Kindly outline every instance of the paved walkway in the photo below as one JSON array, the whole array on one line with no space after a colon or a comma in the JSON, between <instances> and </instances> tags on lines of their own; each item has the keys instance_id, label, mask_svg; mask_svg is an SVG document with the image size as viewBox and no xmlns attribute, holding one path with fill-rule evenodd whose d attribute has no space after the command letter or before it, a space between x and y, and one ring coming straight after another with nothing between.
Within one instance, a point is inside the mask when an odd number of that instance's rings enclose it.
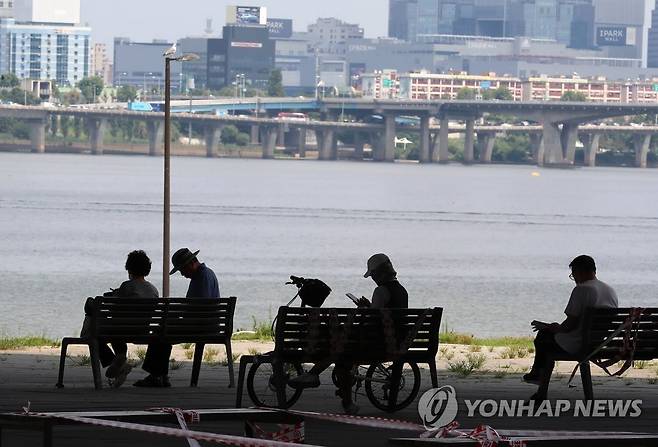
<instances>
[{"instance_id":1,"label":"paved walkway","mask_svg":"<svg viewBox=\"0 0 658 447\"><path fill-rule=\"evenodd\" d=\"M169 389L139 389L131 386L132 382L144 376L143 370L135 369L123 388L94 391L90 367L69 364L66 370L65 389L55 389L58 358L48 355L36 355L0 353L0 412L19 411L29 400L34 411L136 410L165 406L185 408L230 408L234 406L235 390L227 388L227 367L203 365L198 389L188 387L192 364L185 362L171 374L173 387ZM598 399L643 399L642 416L635 418L590 418L567 416L556 418L495 418L468 417L463 399L525 399L534 391L532 386L521 383L519 375L509 375L499 378L492 374L477 374L463 379L442 370L439 381L441 385L455 386L460 403L460 410L457 420L465 427L473 427L483 422L498 429L526 429L658 432L658 385L647 379L626 379L595 378L595 394ZM55 431L55 446L185 446L185 441L168 439L107 429L67 427ZM307 426L307 443L331 446L362 445L386 445L389 438L414 435L409 433L380 429L367 429L325 422L309 421ZM329 376L325 375L321 388L306 391L294 409L324 412L338 412L339 405ZM578 376L575 389L567 387L566 378L561 377L552 385L551 399L581 399L582 393ZM2 446L39 445L39 435L11 430L3 433ZM202 424L194 428L199 430L239 435L243 432L240 424ZM394 418L418 423L417 402L406 409L395 414ZM364 396L358 396L363 415L383 417L389 416L372 407ZM422 370L423 382L420 393L430 388L428 370ZM245 392L244 405L251 405Z\"/></svg>"}]
</instances>

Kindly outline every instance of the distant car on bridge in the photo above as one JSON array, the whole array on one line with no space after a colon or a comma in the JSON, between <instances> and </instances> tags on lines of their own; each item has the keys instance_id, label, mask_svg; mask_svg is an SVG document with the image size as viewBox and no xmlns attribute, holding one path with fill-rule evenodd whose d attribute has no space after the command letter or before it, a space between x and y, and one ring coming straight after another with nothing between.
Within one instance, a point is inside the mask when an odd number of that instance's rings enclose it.
<instances>
[{"instance_id":1,"label":"distant car on bridge","mask_svg":"<svg viewBox=\"0 0 658 447\"><path fill-rule=\"evenodd\" d=\"M155 111L151 104L143 102L139 102L135 101L136 102L129 102L128 105L128 110L132 111L147 112L151 112Z\"/></svg>"},{"instance_id":2,"label":"distant car on bridge","mask_svg":"<svg viewBox=\"0 0 658 447\"><path fill-rule=\"evenodd\" d=\"M291 121L308 121L309 119L308 115L298 112L281 112L277 115L277 119L283 119Z\"/></svg>"}]
</instances>

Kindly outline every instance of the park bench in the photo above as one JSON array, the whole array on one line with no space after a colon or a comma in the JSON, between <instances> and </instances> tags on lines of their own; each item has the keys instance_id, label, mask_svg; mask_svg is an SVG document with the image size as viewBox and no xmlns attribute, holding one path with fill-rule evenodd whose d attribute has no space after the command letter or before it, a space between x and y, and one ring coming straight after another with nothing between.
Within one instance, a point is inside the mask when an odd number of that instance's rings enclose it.
<instances>
[{"instance_id":1,"label":"park bench","mask_svg":"<svg viewBox=\"0 0 658 447\"><path fill-rule=\"evenodd\" d=\"M193 298L171 298L167 299L137 298L97 297L88 305L89 331L87 336L74 338L70 337L62 339L57 387L62 388L68 345L88 345L89 349L95 388L102 389L102 380L99 355L99 339L103 342L117 341L136 344L165 343L170 344L195 343L191 387L197 386L205 344L223 344L226 349L229 371L229 387L234 387L234 376L231 343L236 297L207 299Z\"/></svg>"},{"instance_id":2,"label":"park bench","mask_svg":"<svg viewBox=\"0 0 658 447\"><path fill-rule=\"evenodd\" d=\"M436 360L439 341L439 331L443 308L423 309L374 309L352 308L301 308L284 306L279 309L276 322L274 351L264 356L242 356L239 368L236 407L241 406L243 384L247 365L256 361L272 363L275 376L274 382L280 391L277 396L279 407L283 408L285 400L285 380L282 364L296 364L326 362L337 362L364 365L393 361L425 364L429 366L433 386L438 387Z\"/></svg>"},{"instance_id":3,"label":"park bench","mask_svg":"<svg viewBox=\"0 0 658 447\"><path fill-rule=\"evenodd\" d=\"M606 339L617 331L627 320L633 309L629 308L610 308L602 309L588 308L583 315L583 348L581 352L575 355L553 355L553 361L575 361L580 363L580 372L585 399L590 400L594 399L590 362L594 360L604 360L616 358L621 352L624 342L624 331L617 334L603 348L599 349ZM649 360L658 359L658 308L645 308L642 312L637 328L636 346L633 357L634 360ZM538 391L538 396L547 396L552 370L546 371ZM597 349L597 353L589 358Z\"/></svg>"}]
</instances>

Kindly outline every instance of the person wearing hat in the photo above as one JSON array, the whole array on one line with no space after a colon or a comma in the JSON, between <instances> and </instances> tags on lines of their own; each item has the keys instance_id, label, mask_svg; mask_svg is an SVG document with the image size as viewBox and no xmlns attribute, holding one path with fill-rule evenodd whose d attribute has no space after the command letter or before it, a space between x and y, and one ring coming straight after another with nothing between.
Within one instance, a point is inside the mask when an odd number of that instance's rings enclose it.
<instances>
[{"instance_id":1,"label":"person wearing hat","mask_svg":"<svg viewBox=\"0 0 658 447\"><path fill-rule=\"evenodd\" d=\"M191 279L186 296L188 298L220 298L219 284L216 276L214 272L204 264L198 261L197 256L200 251L192 252L187 248L182 248L173 255L172 260L173 268L170 272L170 276L174 274L178 271L186 278Z\"/></svg>"},{"instance_id":2,"label":"person wearing hat","mask_svg":"<svg viewBox=\"0 0 658 447\"><path fill-rule=\"evenodd\" d=\"M358 302L358 307L385 308L408 308L408 294L406 290L397 280L397 273L394 269L389 257L385 254L379 253L370 257L367 262L367 270L363 278L372 278L377 285L373 293L371 302L363 296ZM341 397L342 407L347 414L358 414L359 408L352 400L352 381L351 372L353 364L336 364L335 368L339 389L336 394ZM320 386L319 375L331 365L327 363L318 363L307 372L290 380L288 384L294 388L315 388Z\"/></svg>"},{"instance_id":3,"label":"person wearing hat","mask_svg":"<svg viewBox=\"0 0 658 447\"><path fill-rule=\"evenodd\" d=\"M173 275L180 270L182 276L191 280L185 297L189 298L220 298L219 283L214 272L204 264L199 262L197 258L199 250L193 252L187 248L181 248L172 255L173 268L168 274ZM172 349L172 345L163 343L152 343L148 347L142 368L150 374L133 385L140 387L171 387L168 375L170 354Z\"/></svg>"}]
</instances>

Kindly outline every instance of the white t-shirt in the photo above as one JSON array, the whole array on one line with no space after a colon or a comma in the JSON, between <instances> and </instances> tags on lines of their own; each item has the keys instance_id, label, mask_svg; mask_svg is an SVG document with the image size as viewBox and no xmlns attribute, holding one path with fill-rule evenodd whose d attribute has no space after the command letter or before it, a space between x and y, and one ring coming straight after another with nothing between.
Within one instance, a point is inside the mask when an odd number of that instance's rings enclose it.
<instances>
[{"instance_id":1,"label":"white t-shirt","mask_svg":"<svg viewBox=\"0 0 658 447\"><path fill-rule=\"evenodd\" d=\"M580 318L588 307L599 308L618 308L618 300L617 295L613 288L598 279L594 279L578 285L574 288L567 306L564 313L569 317L573 317ZM559 333L555 335L555 339L558 345L567 352L576 354L582 349L582 339L581 335L582 327L582 320L576 330L566 333Z\"/></svg>"}]
</instances>

